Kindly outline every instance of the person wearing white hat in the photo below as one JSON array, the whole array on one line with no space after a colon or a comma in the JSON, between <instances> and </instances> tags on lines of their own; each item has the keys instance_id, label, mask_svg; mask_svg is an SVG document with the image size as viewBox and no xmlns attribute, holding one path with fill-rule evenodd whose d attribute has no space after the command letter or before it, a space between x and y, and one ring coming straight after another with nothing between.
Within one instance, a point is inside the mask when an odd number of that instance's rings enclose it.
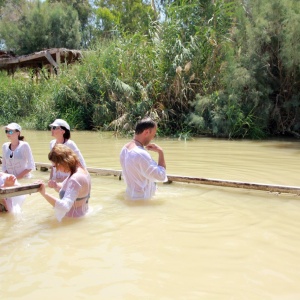
<instances>
[{"instance_id":1,"label":"person wearing white hat","mask_svg":"<svg viewBox=\"0 0 300 300\"><path fill-rule=\"evenodd\" d=\"M82 154L76 144L72 139L71 141L70 126L66 121L62 119L57 119L49 125L51 128L51 135L56 139L50 140L50 149L51 151L56 144L63 144L73 150L78 157L81 164L83 168L86 168L86 164ZM69 173L56 170L55 166L51 167L50 179L47 185L52 188L59 189L60 187L59 182L61 182L70 175Z\"/></svg>"},{"instance_id":2,"label":"person wearing white hat","mask_svg":"<svg viewBox=\"0 0 300 300\"><path fill-rule=\"evenodd\" d=\"M24 136L21 136L21 131L22 129L20 125L16 123L11 123L5 126L5 132L10 142L7 142L2 145L2 170L4 173L13 174L17 179L28 178L32 178L31 171L35 169L35 165L33 155L29 144L24 141Z\"/></svg>"},{"instance_id":3,"label":"person wearing white hat","mask_svg":"<svg viewBox=\"0 0 300 300\"><path fill-rule=\"evenodd\" d=\"M65 120L61 119L56 119L53 123L48 126L52 127L56 126L57 127L65 127L66 129L70 131L70 127L69 125Z\"/></svg>"}]
</instances>

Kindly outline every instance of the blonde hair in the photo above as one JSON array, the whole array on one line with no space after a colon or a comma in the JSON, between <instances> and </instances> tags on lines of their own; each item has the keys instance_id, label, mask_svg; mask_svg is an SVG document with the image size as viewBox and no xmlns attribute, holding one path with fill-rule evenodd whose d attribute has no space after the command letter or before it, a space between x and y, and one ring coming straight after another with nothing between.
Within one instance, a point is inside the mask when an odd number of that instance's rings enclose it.
<instances>
[{"instance_id":1,"label":"blonde hair","mask_svg":"<svg viewBox=\"0 0 300 300\"><path fill-rule=\"evenodd\" d=\"M48 159L56 165L61 165L70 170L71 175L75 173L77 170L78 166L80 166L80 162L78 157L73 150L66 146L62 144L56 144L52 149L48 155Z\"/></svg>"}]
</instances>

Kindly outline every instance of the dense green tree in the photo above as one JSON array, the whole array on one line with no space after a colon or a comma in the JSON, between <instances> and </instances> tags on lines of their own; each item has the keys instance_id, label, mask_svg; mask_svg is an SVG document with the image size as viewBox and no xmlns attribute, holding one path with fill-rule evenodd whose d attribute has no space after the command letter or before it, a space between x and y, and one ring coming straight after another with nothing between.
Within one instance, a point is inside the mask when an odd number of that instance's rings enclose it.
<instances>
[{"instance_id":1,"label":"dense green tree","mask_svg":"<svg viewBox=\"0 0 300 300\"><path fill-rule=\"evenodd\" d=\"M161 99L165 107L169 107L170 114L168 128L172 124L172 130L185 131L184 127L192 127L189 125L185 125L187 117L192 108L193 103L197 94L204 95L220 88L220 68L225 58L224 53L228 43L228 38L230 29L233 23L233 13L235 9L235 1L186 0L181 1L172 1L166 11L166 17L159 33L160 39L159 45L161 62L159 66L164 77L165 78L161 78L162 83Z\"/></svg>"},{"instance_id":2,"label":"dense green tree","mask_svg":"<svg viewBox=\"0 0 300 300\"><path fill-rule=\"evenodd\" d=\"M65 6L70 6L74 8L77 12L78 13L78 17L82 27L83 27L87 26L89 17L90 16L92 12L92 8L88 0L46 0L50 3L61 3L67 5Z\"/></svg>"},{"instance_id":3,"label":"dense green tree","mask_svg":"<svg viewBox=\"0 0 300 300\"><path fill-rule=\"evenodd\" d=\"M50 3L61 3L73 8L77 11L79 20L80 21L81 43L81 47L86 48L87 48L89 44L92 39L92 35L93 27L91 20L93 19L93 10L91 5L89 1L87 0L46 0Z\"/></svg>"},{"instance_id":4,"label":"dense green tree","mask_svg":"<svg viewBox=\"0 0 300 300\"><path fill-rule=\"evenodd\" d=\"M77 12L70 6L67 6L63 4L56 3L51 5L51 10L49 14L48 25L48 44L50 48L57 47L65 47L71 49L78 49L80 44L81 39L80 28L80 23L77 16Z\"/></svg>"},{"instance_id":5,"label":"dense green tree","mask_svg":"<svg viewBox=\"0 0 300 300\"><path fill-rule=\"evenodd\" d=\"M267 132L274 134L295 134L300 128L299 116L300 98L300 80L299 57L297 54L300 46L300 32L297 25L300 20L300 2L296 0L272 0L264 1L252 0L250 1L244 1L244 8L247 13L245 21L245 27L239 27L235 38L241 50L240 57L240 62L246 70L251 70L250 76L257 81L256 90L263 96L257 99L257 115L259 119L264 119L267 127ZM244 90L251 92L245 85ZM263 116L260 112L264 112ZM238 48L236 43L235 47Z\"/></svg>"},{"instance_id":6,"label":"dense green tree","mask_svg":"<svg viewBox=\"0 0 300 300\"><path fill-rule=\"evenodd\" d=\"M18 51L18 37L20 33L19 31L18 22L21 20L23 13L28 11L32 8L32 4L28 2L24 1L17 2L13 1L6 1L4 5L1 10L0 25L0 38L3 42L3 47L7 49L7 50Z\"/></svg>"},{"instance_id":7,"label":"dense green tree","mask_svg":"<svg viewBox=\"0 0 300 300\"><path fill-rule=\"evenodd\" d=\"M141 0L130 0L126 1L118 0L96 0L95 3L96 8L95 10L96 20L95 24L100 36L103 37L108 37L112 35L112 31L115 30L131 34L136 33L134 32L148 33L149 26L153 20L156 20L157 16L151 5L151 3L147 3Z\"/></svg>"},{"instance_id":8,"label":"dense green tree","mask_svg":"<svg viewBox=\"0 0 300 300\"><path fill-rule=\"evenodd\" d=\"M95 7L95 19L90 19L84 32L86 41L91 40L95 42L79 64L64 68L58 77L31 86L24 80L18 84L0 83L3 118L10 113L7 108L17 106L24 100L28 107L28 112L35 112L32 123L39 129L50 123L46 118L64 117L72 121L72 126L81 129L101 128L118 130L131 128L137 118L150 115L160 122L159 133L170 135L176 134L185 135L202 134L233 138L261 138L267 135L292 134L299 137L300 129L300 71L299 67L300 33L300 2L295 0L189 0L161 1L166 12L157 21L160 1L152 2L110 0L98 0ZM1 14L0 39L3 31L11 37L10 44L22 37L22 47L44 43L41 37L50 45L66 45L76 39L76 26L72 28L73 7L58 3L46 4L47 11L41 3L39 10L35 2L22 1L16 6L14 0L8 0ZM24 36L27 28L36 35L35 39ZM46 106L52 108L46 116L42 113ZM50 28L47 34L42 34L43 26ZM24 117L21 110L16 110L16 116ZM33 24L39 24L39 28L34 28ZM71 9L68 16L67 7Z\"/></svg>"},{"instance_id":9,"label":"dense green tree","mask_svg":"<svg viewBox=\"0 0 300 300\"><path fill-rule=\"evenodd\" d=\"M12 50L18 54L27 54L47 48L59 47L78 48L80 44L80 25L77 12L70 6L60 3L49 4L45 2L36 1L38 2L30 2L20 3L15 11L16 6L11 4L5 7L4 12L0 21L0 37L5 43L7 49Z\"/></svg>"},{"instance_id":10,"label":"dense green tree","mask_svg":"<svg viewBox=\"0 0 300 300\"><path fill-rule=\"evenodd\" d=\"M223 136L259 138L267 134L289 134L298 135L300 126L299 119L299 113L300 101L299 97L300 81L298 53L300 45L298 24L299 20L299 1L289 0L268 0L264 1L254 0L248 1L244 0L240 5L236 5L233 22L227 38L229 42L222 45L221 52L223 56L215 89L203 94L198 94L195 103L195 112L191 114L191 125L198 126L200 132L204 130L215 135Z\"/></svg>"},{"instance_id":11,"label":"dense green tree","mask_svg":"<svg viewBox=\"0 0 300 300\"><path fill-rule=\"evenodd\" d=\"M22 15L18 23L18 39L19 37L18 44L19 47L18 52L21 54L26 54L43 49L44 48L48 48L47 23L46 16L44 8L42 4L38 2L36 7L35 7L27 14Z\"/></svg>"}]
</instances>

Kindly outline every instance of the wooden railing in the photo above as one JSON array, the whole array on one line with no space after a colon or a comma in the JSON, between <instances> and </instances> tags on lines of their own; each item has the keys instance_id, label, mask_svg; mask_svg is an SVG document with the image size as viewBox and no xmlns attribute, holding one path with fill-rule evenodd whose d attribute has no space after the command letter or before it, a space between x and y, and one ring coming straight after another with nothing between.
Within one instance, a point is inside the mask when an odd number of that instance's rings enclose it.
<instances>
[{"instance_id":1,"label":"wooden railing","mask_svg":"<svg viewBox=\"0 0 300 300\"><path fill-rule=\"evenodd\" d=\"M300 195L300 187L294 186L275 185L269 184L265 184L249 182L232 181L217 179L205 178L174 175L168 174L168 183L175 182L198 184L217 186L224 187L239 188L255 190L259 190L278 193L289 193L293 194ZM121 180L122 172L121 170L105 169L101 168L88 167L87 170L92 174L98 175L107 176L111 175L116 176ZM51 167L51 163L42 163L36 162L36 168L41 170L48 171Z\"/></svg>"}]
</instances>

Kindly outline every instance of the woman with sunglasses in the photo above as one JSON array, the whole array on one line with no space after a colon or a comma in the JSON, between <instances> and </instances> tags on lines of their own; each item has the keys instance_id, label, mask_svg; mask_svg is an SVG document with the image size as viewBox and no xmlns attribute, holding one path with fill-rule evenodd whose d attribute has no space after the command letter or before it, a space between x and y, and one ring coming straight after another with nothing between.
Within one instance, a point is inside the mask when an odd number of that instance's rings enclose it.
<instances>
[{"instance_id":1,"label":"woman with sunglasses","mask_svg":"<svg viewBox=\"0 0 300 300\"><path fill-rule=\"evenodd\" d=\"M81 163L75 152L68 147L62 144L56 144L47 156L58 171L68 173L69 175L62 183L60 188L56 188L56 191L59 192L59 198L54 197L53 195L47 193L45 185L42 180L37 182L41 184L39 191L44 198L54 207L55 215L58 221L61 221L65 216L75 218L80 217L86 214L88 210L88 201L90 197L91 183L90 173L84 168L83 168Z\"/></svg>"},{"instance_id":2,"label":"woman with sunglasses","mask_svg":"<svg viewBox=\"0 0 300 300\"><path fill-rule=\"evenodd\" d=\"M35 165L34 160L31 149L28 143L24 141L24 136L21 136L21 131L22 129L20 125L16 123L9 123L5 128L5 132L7 137L10 141L3 144L2 149L2 170L4 173L13 174L18 179L27 178L31 178L31 171L35 169Z\"/></svg>"},{"instance_id":3,"label":"woman with sunglasses","mask_svg":"<svg viewBox=\"0 0 300 300\"><path fill-rule=\"evenodd\" d=\"M60 119L56 119L53 123L49 125L51 128L51 134L55 139L51 140L50 145L50 151L56 144L63 144L73 150L77 156L83 168L87 168L83 157L80 151L75 142L71 140L70 127L68 123L64 120ZM57 170L54 165L51 169L50 178L48 185L53 188L57 188L57 183L62 181L70 175L69 172L65 172L61 170Z\"/></svg>"}]
</instances>

